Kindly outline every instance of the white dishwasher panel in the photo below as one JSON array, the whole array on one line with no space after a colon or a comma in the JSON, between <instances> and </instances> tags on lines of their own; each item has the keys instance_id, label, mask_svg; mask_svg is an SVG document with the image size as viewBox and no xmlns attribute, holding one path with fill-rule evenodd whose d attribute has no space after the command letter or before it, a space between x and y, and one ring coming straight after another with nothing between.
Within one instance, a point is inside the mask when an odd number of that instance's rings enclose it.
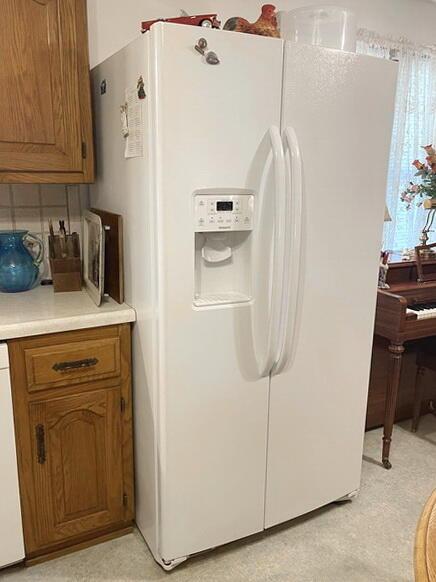
<instances>
[{"instance_id":1,"label":"white dishwasher panel","mask_svg":"<svg viewBox=\"0 0 436 582\"><path fill-rule=\"evenodd\" d=\"M12 402L7 345L0 343L0 477L0 568L16 563L24 559L24 546L19 489Z\"/></svg>"}]
</instances>

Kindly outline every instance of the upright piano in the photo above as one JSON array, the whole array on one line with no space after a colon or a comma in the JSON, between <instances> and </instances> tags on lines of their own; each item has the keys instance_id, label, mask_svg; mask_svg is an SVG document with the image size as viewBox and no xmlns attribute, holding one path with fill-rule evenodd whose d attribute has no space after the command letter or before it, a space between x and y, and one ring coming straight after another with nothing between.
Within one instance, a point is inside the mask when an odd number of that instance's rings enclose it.
<instances>
[{"instance_id":1,"label":"upright piano","mask_svg":"<svg viewBox=\"0 0 436 582\"><path fill-rule=\"evenodd\" d=\"M404 342L436 336L436 281L422 282L417 282L417 271L415 262L410 261L391 264L388 276L389 289L378 290L375 326L375 335L388 339L389 365L387 382L384 426L382 460L383 466L387 469L391 469L390 452L400 378L402 357L405 350ZM436 260L425 262L425 272L436 272Z\"/></svg>"}]
</instances>

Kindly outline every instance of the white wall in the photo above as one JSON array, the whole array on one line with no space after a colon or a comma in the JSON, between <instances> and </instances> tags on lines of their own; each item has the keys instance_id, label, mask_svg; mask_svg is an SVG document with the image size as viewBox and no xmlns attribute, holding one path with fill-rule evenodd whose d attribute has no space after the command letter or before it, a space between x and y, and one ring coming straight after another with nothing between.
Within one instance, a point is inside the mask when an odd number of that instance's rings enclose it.
<instances>
[{"instance_id":1,"label":"white wall","mask_svg":"<svg viewBox=\"0 0 436 582\"><path fill-rule=\"evenodd\" d=\"M250 20L256 20L263 0L107 0L88 0L88 10L91 68L127 44L140 33L140 21L163 17L179 16L181 7L191 14L213 12L218 12L223 24L230 16L243 16ZM436 5L427 0L335 0L338 4L351 9L357 14L358 26L370 29L380 33L396 37L403 36L417 43L430 44L436 43ZM329 0L275 0L279 10L287 10L311 4L334 4Z\"/></svg>"}]
</instances>

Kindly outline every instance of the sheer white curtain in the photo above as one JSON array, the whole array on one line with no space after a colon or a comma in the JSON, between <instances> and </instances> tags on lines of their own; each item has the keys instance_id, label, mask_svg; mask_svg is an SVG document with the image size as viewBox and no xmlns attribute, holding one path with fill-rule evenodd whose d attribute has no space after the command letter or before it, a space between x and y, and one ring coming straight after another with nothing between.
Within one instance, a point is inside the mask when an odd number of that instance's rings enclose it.
<instances>
[{"instance_id":1,"label":"sheer white curtain","mask_svg":"<svg viewBox=\"0 0 436 582\"><path fill-rule=\"evenodd\" d=\"M389 167L387 193L387 205L393 221L385 224L384 249L398 250L415 246L419 241L419 235L425 223L425 210L414 206L408 211L406 205L400 201L400 194L414 178L415 170L411 164L416 159L424 160L426 154L420 147L436 142L436 47L417 46L403 39L397 40L385 38L366 30L359 30L358 52L382 58L399 60L399 70L392 141ZM436 233L432 233L431 240L436 240Z\"/></svg>"}]
</instances>

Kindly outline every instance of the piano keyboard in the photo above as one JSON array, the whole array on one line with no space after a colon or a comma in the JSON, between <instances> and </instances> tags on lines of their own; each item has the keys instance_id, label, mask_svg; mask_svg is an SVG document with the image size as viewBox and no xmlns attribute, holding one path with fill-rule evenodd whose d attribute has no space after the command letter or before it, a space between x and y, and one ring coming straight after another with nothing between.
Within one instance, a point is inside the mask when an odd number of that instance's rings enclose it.
<instances>
[{"instance_id":1,"label":"piano keyboard","mask_svg":"<svg viewBox=\"0 0 436 582\"><path fill-rule=\"evenodd\" d=\"M436 303L428 303L422 304L412 305L407 308L406 314L416 314L418 319L420 319L436 317Z\"/></svg>"}]
</instances>

